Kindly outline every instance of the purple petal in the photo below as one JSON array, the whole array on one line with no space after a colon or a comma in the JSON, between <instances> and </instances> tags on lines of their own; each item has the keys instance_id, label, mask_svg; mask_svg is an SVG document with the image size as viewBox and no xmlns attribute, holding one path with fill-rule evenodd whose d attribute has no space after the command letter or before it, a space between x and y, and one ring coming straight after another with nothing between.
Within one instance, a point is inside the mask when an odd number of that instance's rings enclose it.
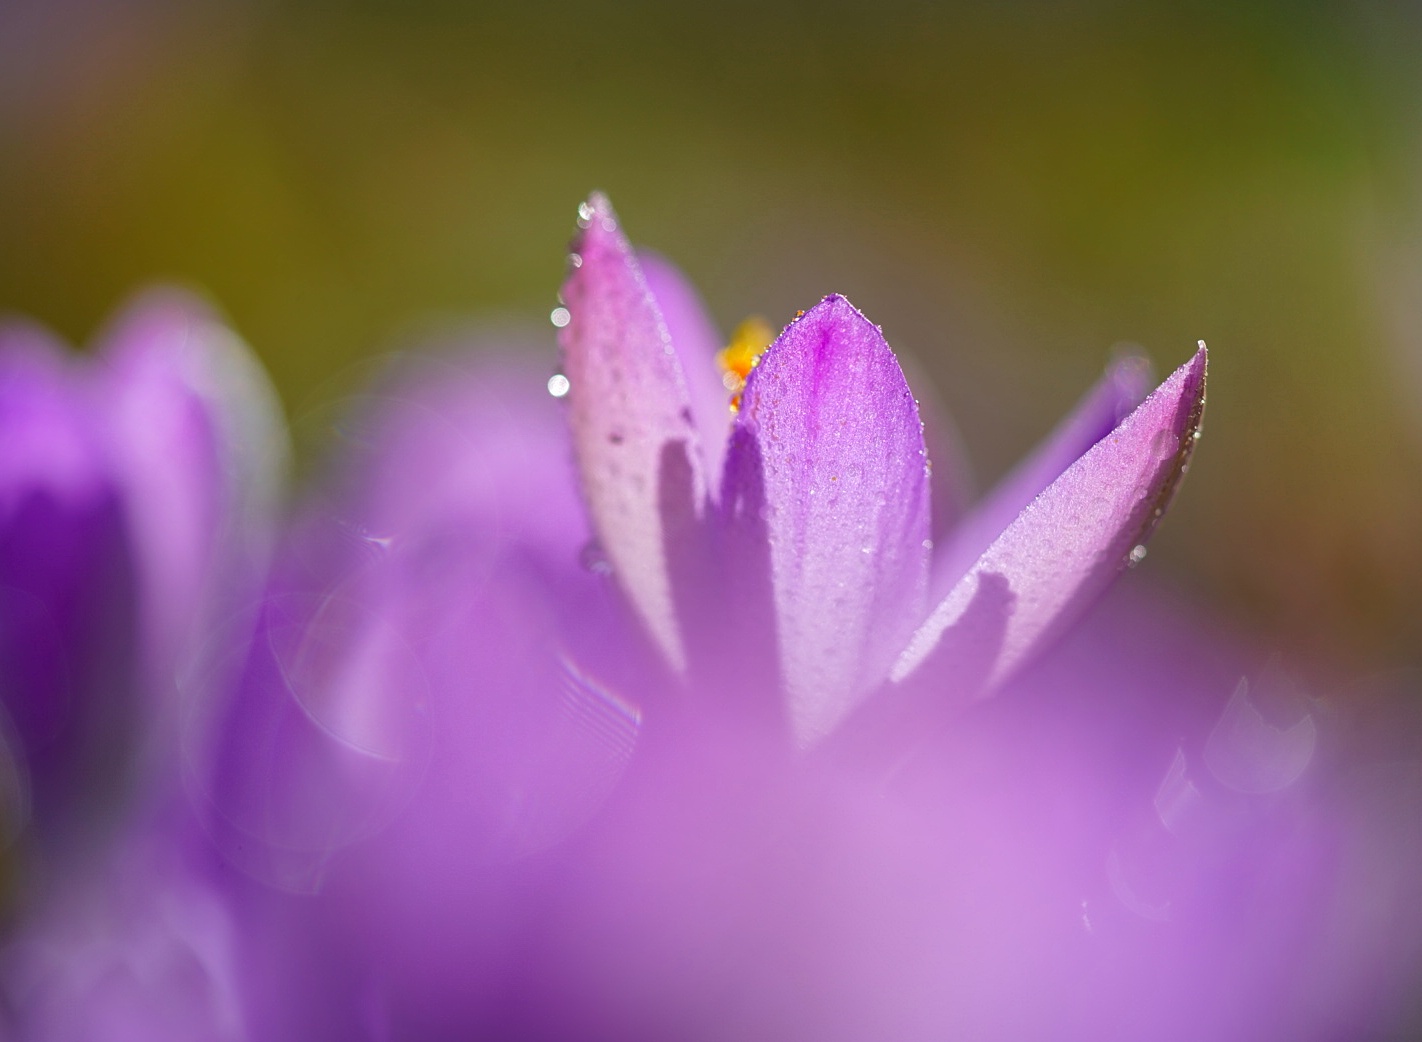
<instances>
[{"instance_id":1,"label":"purple petal","mask_svg":"<svg viewBox=\"0 0 1422 1042\"><path fill-rule=\"evenodd\" d=\"M694 286L674 264L654 252L638 250L638 259L648 286L664 319L682 368L700 436L707 474L712 476L710 492L717 491L714 478L721 473L732 419L727 392L714 359L724 342Z\"/></svg>"},{"instance_id":2,"label":"purple petal","mask_svg":"<svg viewBox=\"0 0 1422 1042\"><path fill-rule=\"evenodd\" d=\"M342 424L361 435L341 447L353 452L287 539L251 647L215 642L210 674L233 676L234 700L192 720L188 741L194 763L215 763L210 776L194 779L223 853L257 877L294 890L318 886L335 855L366 839L359 861L405 877L410 907L431 908L435 878L451 902L477 863L503 860L553 842L579 825L610 790L636 738L637 713L619 694L618 678L654 655L608 581L578 560L587 529L570 469L558 461L566 436L559 411L534 371L519 363L476 363L452 357L409 364L367 398L365 414Z\"/></svg>"},{"instance_id":3,"label":"purple petal","mask_svg":"<svg viewBox=\"0 0 1422 1042\"><path fill-rule=\"evenodd\" d=\"M271 534L272 516L286 460L285 427L273 389L247 347L198 300L176 290L152 291L126 310L103 340L99 359L103 410L114 468L125 491L125 504L141 574L149 664L158 676L170 673L201 627L231 610L239 586L263 571Z\"/></svg>"},{"instance_id":4,"label":"purple petal","mask_svg":"<svg viewBox=\"0 0 1422 1042\"><path fill-rule=\"evenodd\" d=\"M72 764L98 741L113 741L130 703L129 567L116 485L104 459L101 433L88 406L86 370L69 359L67 351L37 330L13 328L0 332L0 706L0 732L5 734L4 803L22 806L27 771L31 772L37 816L43 817L76 788Z\"/></svg>"},{"instance_id":5,"label":"purple petal","mask_svg":"<svg viewBox=\"0 0 1422 1042\"><path fill-rule=\"evenodd\" d=\"M6 1025L19 1037L38 1040L89 1039L99 1042L138 1039L154 1042L230 1042L251 1036L246 1029L237 908L204 857L189 853L189 835L143 821L128 821L114 843L72 861L47 866L39 896L0 952L0 990L6 1003Z\"/></svg>"},{"instance_id":6,"label":"purple petal","mask_svg":"<svg viewBox=\"0 0 1422 1042\"><path fill-rule=\"evenodd\" d=\"M674 669L684 669L685 653L673 603L666 548L667 526L679 527L678 517L699 512L706 493L702 459L686 383L666 326L607 198L595 193L580 209L584 228L574 245L577 260L562 291L572 318L560 333L565 372L570 382L568 413L582 488L596 536L622 588ZM662 487L669 468L690 477L678 502L668 503Z\"/></svg>"},{"instance_id":7,"label":"purple petal","mask_svg":"<svg viewBox=\"0 0 1422 1042\"><path fill-rule=\"evenodd\" d=\"M38 328L16 325L0 330L0 422L5 436L0 441L0 522L16 507L16 497L27 495L32 488L43 487L48 495L74 506L85 505L106 494L108 479L102 464L98 434L84 407L82 372L69 360L67 350Z\"/></svg>"},{"instance_id":8,"label":"purple petal","mask_svg":"<svg viewBox=\"0 0 1422 1042\"><path fill-rule=\"evenodd\" d=\"M1203 415L1207 356L1203 343L1194 358L1176 371L1110 435L1097 443L1027 506L935 608L893 668L890 679L901 681L927 662L956 673L962 657L983 653L984 640L952 638L963 627L991 635L989 661L972 666L983 687L991 687L1019 664L1083 604L1101 592L1132 560L1163 514L1189 464ZM973 610L990 601L991 611Z\"/></svg>"},{"instance_id":9,"label":"purple petal","mask_svg":"<svg viewBox=\"0 0 1422 1042\"><path fill-rule=\"evenodd\" d=\"M1150 362L1136 355L1115 361L1096 385L1089 391L1056 429L976 506L951 535L935 557L931 587L935 595L946 594L1029 503L1091 447L1108 434L1143 400L1151 384Z\"/></svg>"},{"instance_id":10,"label":"purple petal","mask_svg":"<svg viewBox=\"0 0 1422 1042\"><path fill-rule=\"evenodd\" d=\"M794 736L805 746L827 733L881 678L913 624L926 590L930 503L925 447L916 404L892 351L878 329L841 296L830 296L789 326L750 374L728 456L725 503L764 503L750 523L764 523L769 552L780 662Z\"/></svg>"},{"instance_id":11,"label":"purple petal","mask_svg":"<svg viewBox=\"0 0 1422 1042\"><path fill-rule=\"evenodd\" d=\"M305 511L305 526L291 534L251 648L237 648L236 696L193 728L193 763L210 767L196 782L206 822L224 855L243 871L285 890L321 890L327 929L337 932L340 956L361 966L361 996L377 981L391 1004L451 1018L477 1008L493 985L469 967L495 958L509 941L498 926L524 911L503 885L529 861L586 826L618 784L640 738L640 701L667 677L628 606L607 577L578 560L588 529L569 465L562 412L527 363L450 356L409 363L366 398L364 414L341 425L356 436L340 446L351 455ZM432 1031L410 1030L399 1037L435 1037ZM273 984L303 996L275 974Z\"/></svg>"}]
</instances>

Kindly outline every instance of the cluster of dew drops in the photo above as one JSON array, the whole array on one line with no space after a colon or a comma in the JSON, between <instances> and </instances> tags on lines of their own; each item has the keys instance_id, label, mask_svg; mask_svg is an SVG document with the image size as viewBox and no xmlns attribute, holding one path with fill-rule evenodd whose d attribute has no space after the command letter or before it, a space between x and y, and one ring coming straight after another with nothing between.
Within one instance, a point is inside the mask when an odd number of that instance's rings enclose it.
<instances>
[{"instance_id":1,"label":"cluster of dew drops","mask_svg":"<svg viewBox=\"0 0 1422 1042\"><path fill-rule=\"evenodd\" d=\"M549 377L546 387L549 394L556 399L566 398L571 389L571 383L566 375L559 370ZM571 312L559 295L558 305L552 309L549 316L551 324L558 329L566 327L571 321ZM577 221L579 227L586 230L595 212L589 203L583 202L578 205ZM576 252L570 252L567 259L570 267L576 269L582 266L582 257Z\"/></svg>"}]
</instances>

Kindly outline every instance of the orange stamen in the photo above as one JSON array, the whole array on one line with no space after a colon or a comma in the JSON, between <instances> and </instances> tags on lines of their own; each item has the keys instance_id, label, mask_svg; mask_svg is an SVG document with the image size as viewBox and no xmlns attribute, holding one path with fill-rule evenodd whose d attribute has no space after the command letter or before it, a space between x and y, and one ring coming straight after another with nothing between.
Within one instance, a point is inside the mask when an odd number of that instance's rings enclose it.
<instances>
[{"instance_id":1,"label":"orange stamen","mask_svg":"<svg viewBox=\"0 0 1422 1042\"><path fill-rule=\"evenodd\" d=\"M739 410L741 396L750 372L758 363L760 358L774 339L774 332L763 318L752 316L743 321L733 333L730 342L716 354L716 363L721 370L723 384L731 394L730 409L733 414Z\"/></svg>"}]
</instances>

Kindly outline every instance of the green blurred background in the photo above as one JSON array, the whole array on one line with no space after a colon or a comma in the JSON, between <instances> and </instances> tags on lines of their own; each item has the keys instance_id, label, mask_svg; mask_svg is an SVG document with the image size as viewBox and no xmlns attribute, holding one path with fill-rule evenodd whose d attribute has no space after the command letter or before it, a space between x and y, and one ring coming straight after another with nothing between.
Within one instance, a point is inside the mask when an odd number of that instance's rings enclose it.
<instances>
[{"instance_id":1,"label":"green blurred background","mask_svg":"<svg viewBox=\"0 0 1422 1042\"><path fill-rule=\"evenodd\" d=\"M1422 659L1422 25L1402 8L1296 3L855 4L774 2L742 5L574 4L100 2L0 3L0 309L29 314L83 343L134 288L172 278L211 292L269 367L297 418L332 377L445 321L528 319L547 324L578 202L593 187L609 191L634 239L674 256L697 282L724 329L753 311L780 323L830 290L846 293L922 368L961 428L981 487L998 476L1059 418L1120 343L1142 345L1164 373L1206 338L1212 350L1208 433L1182 496L1141 571L1171 582L1294 663L1341 677Z\"/></svg>"}]
</instances>

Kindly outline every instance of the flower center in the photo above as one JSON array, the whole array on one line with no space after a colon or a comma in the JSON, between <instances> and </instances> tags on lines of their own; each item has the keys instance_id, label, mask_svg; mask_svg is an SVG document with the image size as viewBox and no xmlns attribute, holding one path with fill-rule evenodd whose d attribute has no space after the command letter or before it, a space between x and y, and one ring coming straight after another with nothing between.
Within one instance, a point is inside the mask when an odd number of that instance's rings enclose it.
<instances>
[{"instance_id":1,"label":"flower center","mask_svg":"<svg viewBox=\"0 0 1422 1042\"><path fill-rule=\"evenodd\" d=\"M774 331L764 319L757 316L751 316L742 321L734 331L728 344L716 354L716 363L722 372L722 383L731 394L729 405L732 414L738 412L747 377L775 337Z\"/></svg>"}]
</instances>

